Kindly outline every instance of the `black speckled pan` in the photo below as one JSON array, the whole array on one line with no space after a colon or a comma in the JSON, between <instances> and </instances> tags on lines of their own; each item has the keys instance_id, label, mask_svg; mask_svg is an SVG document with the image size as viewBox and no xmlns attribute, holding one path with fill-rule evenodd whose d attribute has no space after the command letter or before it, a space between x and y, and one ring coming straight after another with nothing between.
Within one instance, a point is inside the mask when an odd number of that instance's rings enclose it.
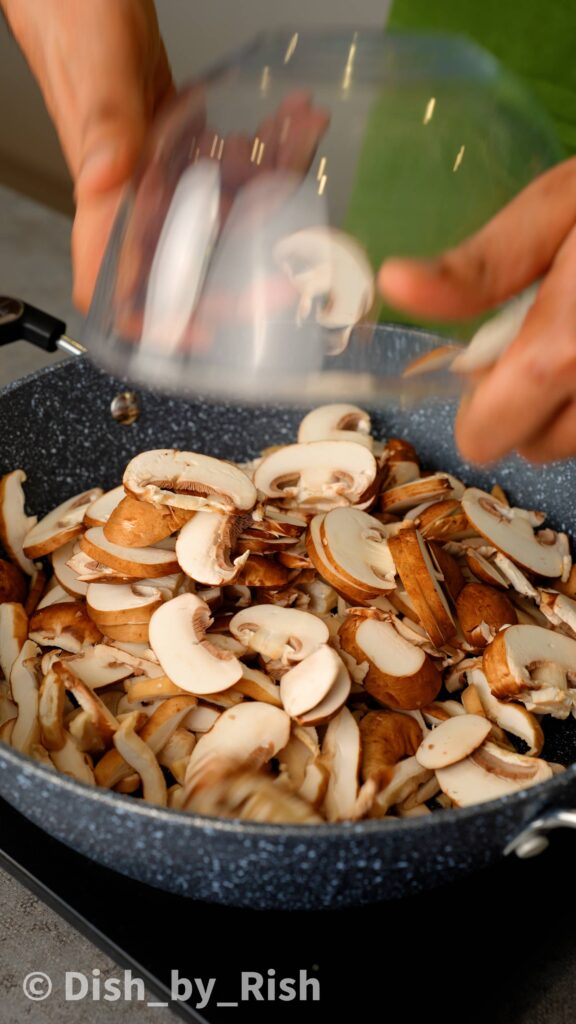
<instances>
[{"instance_id":1,"label":"black speckled pan","mask_svg":"<svg viewBox=\"0 0 576 1024\"><path fill-rule=\"evenodd\" d=\"M544 784L475 808L438 812L420 819L314 826L275 826L206 818L158 808L129 797L79 784L0 744L0 795L49 833L97 861L153 886L196 898L249 907L297 909L359 904L415 893L497 861L509 843L524 832L523 854L541 850L547 830L572 821L568 811L576 802L576 721L549 722L544 756L572 767ZM72 493L94 485L111 487L120 481L125 464L133 454L151 447L178 446L239 460L256 455L263 446L293 439L302 410L239 407L185 401L142 392L142 416L132 427L120 426L110 418L110 403L123 386L81 359L55 366L7 387L0 395L0 474L20 466L28 473L29 510L41 515ZM453 405L441 404L415 409L392 409L374 415L376 436L401 435L413 442L427 467L446 469L483 487L499 480L515 503L548 510L552 526L573 531L576 463L537 468L513 459L493 473L482 473L461 462L452 442ZM399 345L407 332L397 331Z\"/></svg>"}]
</instances>

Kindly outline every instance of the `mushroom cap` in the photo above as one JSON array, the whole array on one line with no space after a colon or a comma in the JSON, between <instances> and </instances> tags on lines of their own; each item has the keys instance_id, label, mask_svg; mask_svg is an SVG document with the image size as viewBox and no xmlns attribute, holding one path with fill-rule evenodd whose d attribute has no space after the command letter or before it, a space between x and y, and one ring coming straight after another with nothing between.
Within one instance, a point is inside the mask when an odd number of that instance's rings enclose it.
<instances>
[{"instance_id":1,"label":"mushroom cap","mask_svg":"<svg viewBox=\"0 0 576 1024\"><path fill-rule=\"evenodd\" d=\"M476 488L468 488L462 497L462 506L472 526L496 548L522 567L545 577L560 577L564 569L564 551L558 543L548 543L534 531L530 518L523 510L514 509L498 501L493 495Z\"/></svg>"},{"instance_id":2,"label":"mushroom cap","mask_svg":"<svg viewBox=\"0 0 576 1024\"><path fill-rule=\"evenodd\" d=\"M485 741L491 730L491 724L487 718L474 714L464 714L451 717L434 728L422 741L415 755L418 761L423 767L433 770L442 768L460 761L469 756Z\"/></svg>"},{"instance_id":3,"label":"mushroom cap","mask_svg":"<svg viewBox=\"0 0 576 1024\"><path fill-rule=\"evenodd\" d=\"M29 517L25 511L25 500L23 485L27 478L23 470L17 469L7 474L0 479L0 540L8 556L28 575L33 577L37 571L34 564L25 554L23 548L24 539L37 522L37 516Z\"/></svg>"},{"instance_id":4,"label":"mushroom cap","mask_svg":"<svg viewBox=\"0 0 576 1024\"><path fill-rule=\"evenodd\" d=\"M219 586L232 582L249 557L248 550L231 561L231 552L244 523L244 517L199 511L181 529L176 542L176 555L181 569L188 576L198 582L206 585Z\"/></svg>"},{"instance_id":5,"label":"mushroom cap","mask_svg":"<svg viewBox=\"0 0 576 1024\"><path fill-rule=\"evenodd\" d=\"M149 642L166 675L182 689L194 694L217 693L230 687L242 677L242 665L236 657L210 643L206 636L206 631L211 621L210 610L204 601L192 594L183 594L166 602L153 613L149 625Z\"/></svg>"},{"instance_id":6,"label":"mushroom cap","mask_svg":"<svg viewBox=\"0 0 576 1024\"><path fill-rule=\"evenodd\" d=\"M503 626L517 624L517 616L513 605L503 592L482 583L468 583L460 592L456 600L457 615L465 638L473 647L484 648Z\"/></svg>"},{"instance_id":7,"label":"mushroom cap","mask_svg":"<svg viewBox=\"0 0 576 1024\"><path fill-rule=\"evenodd\" d=\"M103 527L91 527L80 537L80 547L84 553L116 571L130 577L161 577L178 571L179 565L174 552L158 543L158 546L137 548L113 544L106 538Z\"/></svg>"},{"instance_id":8,"label":"mushroom cap","mask_svg":"<svg viewBox=\"0 0 576 1024\"><path fill-rule=\"evenodd\" d=\"M78 602L55 604L36 612L30 619L29 628L29 637L42 646L51 647L58 647L71 653L78 653L84 649L100 642L102 638L100 631L87 614L84 606Z\"/></svg>"},{"instance_id":9,"label":"mushroom cap","mask_svg":"<svg viewBox=\"0 0 576 1024\"><path fill-rule=\"evenodd\" d=\"M496 636L484 651L483 660L483 670L494 696L503 699L514 697L527 690L538 689L539 683L534 677L537 669L549 665L558 668L560 683L566 686L566 675L576 678L576 639L540 626L519 624L511 626Z\"/></svg>"},{"instance_id":10,"label":"mushroom cap","mask_svg":"<svg viewBox=\"0 0 576 1024\"><path fill-rule=\"evenodd\" d=\"M326 440L345 440L361 444L372 450L371 421L368 413L356 406L344 403L336 403L319 407L311 411L301 420L298 431L297 443L305 443Z\"/></svg>"},{"instance_id":11,"label":"mushroom cap","mask_svg":"<svg viewBox=\"0 0 576 1024\"><path fill-rule=\"evenodd\" d=\"M346 441L317 441L304 444L294 444L285 446L262 459L254 474L254 483L260 492L285 504L294 504L301 508L327 510L339 506L354 505L364 501L377 477L378 468L374 455L367 449L354 442Z\"/></svg>"},{"instance_id":12,"label":"mushroom cap","mask_svg":"<svg viewBox=\"0 0 576 1024\"><path fill-rule=\"evenodd\" d=\"M28 588L25 574L16 564L0 558L0 604L5 602L18 603L25 603Z\"/></svg>"},{"instance_id":13,"label":"mushroom cap","mask_svg":"<svg viewBox=\"0 0 576 1024\"><path fill-rule=\"evenodd\" d=\"M136 497L157 505L169 505L183 509L233 512L250 511L256 502L256 489L248 475L231 463L198 453L181 451L173 449L160 449L141 453L131 460L126 469L123 482L126 491Z\"/></svg>"},{"instance_id":14,"label":"mushroom cap","mask_svg":"<svg viewBox=\"0 0 576 1024\"><path fill-rule=\"evenodd\" d=\"M135 498L127 494L112 511L103 528L104 535L111 543L131 547L146 547L157 543L179 530L193 515L192 511L174 508L170 506L155 506Z\"/></svg>"},{"instance_id":15,"label":"mushroom cap","mask_svg":"<svg viewBox=\"0 0 576 1024\"><path fill-rule=\"evenodd\" d=\"M327 625L315 615L292 608L286 608L271 604L262 604L243 609L234 615L229 624L230 633L247 646L270 660L281 660L287 664L301 661L329 639L329 631Z\"/></svg>"},{"instance_id":16,"label":"mushroom cap","mask_svg":"<svg viewBox=\"0 0 576 1024\"><path fill-rule=\"evenodd\" d=\"M82 533L85 512L96 499L103 494L101 487L92 489L73 496L55 508L29 530L23 540L23 547L25 555L31 559L44 557Z\"/></svg>"}]
</instances>

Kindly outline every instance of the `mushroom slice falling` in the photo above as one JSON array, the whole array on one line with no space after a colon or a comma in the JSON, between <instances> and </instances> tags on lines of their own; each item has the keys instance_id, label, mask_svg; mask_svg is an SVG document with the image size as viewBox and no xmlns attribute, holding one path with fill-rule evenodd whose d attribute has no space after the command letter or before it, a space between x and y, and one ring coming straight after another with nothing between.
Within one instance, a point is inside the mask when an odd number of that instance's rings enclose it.
<instances>
[{"instance_id":1,"label":"mushroom slice falling","mask_svg":"<svg viewBox=\"0 0 576 1024\"><path fill-rule=\"evenodd\" d=\"M514 625L497 634L483 653L483 669L494 697L501 699L510 699L547 685L548 680L554 680L555 685L561 689L576 685L576 639L536 625Z\"/></svg>"},{"instance_id":2,"label":"mushroom slice falling","mask_svg":"<svg viewBox=\"0 0 576 1024\"><path fill-rule=\"evenodd\" d=\"M558 535L549 530L535 532L534 525L538 525L539 516L527 514L524 510L512 508L500 502L490 494L476 488L468 488L462 498L462 506L470 522L476 531L488 540L490 544L506 555L521 567L546 577L561 577L564 570L565 547L562 534Z\"/></svg>"},{"instance_id":3,"label":"mushroom slice falling","mask_svg":"<svg viewBox=\"0 0 576 1024\"><path fill-rule=\"evenodd\" d=\"M363 684L368 693L381 703L394 709L415 709L425 706L435 699L441 687L442 677L431 658L423 650L400 635L392 621L388 621L372 610L352 609L339 630L339 637L342 648L360 664L366 661L369 666Z\"/></svg>"},{"instance_id":4,"label":"mushroom slice falling","mask_svg":"<svg viewBox=\"0 0 576 1024\"><path fill-rule=\"evenodd\" d=\"M127 494L113 510L103 528L104 535L111 543L129 547L145 547L154 545L177 531L194 515L193 511L165 506L156 506L145 501L141 501Z\"/></svg>"},{"instance_id":5,"label":"mushroom slice falling","mask_svg":"<svg viewBox=\"0 0 576 1024\"><path fill-rule=\"evenodd\" d=\"M467 346L458 354L451 367L455 372L466 373L487 369L499 359L510 345L521 328L527 314L535 300L539 285L534 285L527 289L481 326L476 332Z\"/></svg>"},{"instance_id":6,"label":"mushroom slice falling","mask_svg":"<svg viewBox=\"0 0 576 1024\"><path fill-rule=\"evenodd\" d=\"M230 632L248 648L261 654L266 660L279 661L288 666L292 663L301 661L323 644L328 643L329 633L327 625L315 615L296 609L267 604L261 604L239 611L230 621L229 626Z\"/></svg>"},{"instance_id":7,"label":"mushroom slice falling","mask_svg":"<svg viewBox=\"0 0 576 1024\"><path fill-rule=\"evenodd\" d=\"M456 635L456 626L446 598L439 583L430 555L419 531L407 529L389 538L388 544L400 578L432 643L439 647L448 642Z\"/></svg>"},{"instance_id":8,"label":"mushroom slice falling","mask_svg":"<svg viewBox=\"0 0 576 1024\"><path fill-rule=\"evenodd\" d=\"M29 530L23 540L23 547L25 555L32 559L46 556L73 539L82 532L84 515L87 509L104 492L99 488L93 488L70 498L55 508Z\"/></svg>"},{"instance_id":9,"label":"mushroom slice falling","mask_svg":"<svg viewBox=\"0 0 576 1024\"><path fill-rule=\"evenodd\" d=\"M256 701L249 701L228 709L221 714L211 729L199 738L189 760L185 783L190 786L202 771L207 762L215 756L219 758L232 758L238 762L249 764L253 767L259 767L267 762L286 746L290 733L290 719L285 711L269 704Z\"/></svg>"},{"instance_id":10,"label":"mushroom slice falling","mask_svg":"<svg viewBox=\"0 0 576 1024\"><path fill-rule=\"evenodd\" d=\"M299 720L306 712L310 712L323 702L334 687L340 675L345 674L348 678L348 684L339 703L343 704L347 697L350 689L350 682L347 671L336 651L324 644L283 675L280 684L280 693L283 706L290 717Z\"/></svg>"},{"instance_id":11,"label":"mushroom slice falling","mask_svg":"<svg viewBox=\"0 0 576 1024\"><path fill-rule=\"evenodd\" d=\"M174 551L160 546L144 547L140 548L123 546L111 543L106 537L102 527L94 527L87 530L80 538L80 547L85 554L117 572L129 577L161 577L178 571L179 567Z\"/></svg>"},{"instance_id":12,"label":"mushroom slice falling","mask_svg":"<svg viewBox=\"0 0 576 1024\"><path fill-rule=\"evenodd\" d=\"M359 773L361 752L360 729L349 709L345 707L332 719L327 728L322 746L323 759L330 771L324 806L328 821L336 821L354 817L359 784Z\"/></svg>"},{"instance_id":13,"label":"mushroom slice falling","mask_svg":"<svg viewBox=\"0 0 576 1024\"><path fill-rule=\"evenodd\" d=\"M166 675L182 689L194 694L217 693L230 687L242 677L242 665L237 658L212 644L205 634L212 621L209 606L194 594L183 594L164 604L153 613L149 626L149 642Z\"/></svg>"},{"instance_id":14,"label":"mushroom slice falling","mask_svg":"<svg viewBox=\"0 0 576 1024\"><path fill-rule=\"evenodd\" d=\"M465 490L464 485L448 473L438 473L392 487L384 491L381 496L381 505L382 511L396 514L416 507L426 502L437 502L451 498L460 499Z\"/></svg>"},{"instance_id":15,"label":"mushroom slice falling","mask_svg":"<svg viewBox=\"0 0 576 1024\"><path fill-rule=\"evenodd\" d=\"M231 560L231 552L245 523L244 517L210 512L198 511L180 531L176 544L176 555L181 569L187 576L200 583L212 586L219 586L231 583L248 560L250 552L246 551Z\"/></svg>"},{"instance_id":16,"label":"mushroom slice falling","mask_svg":"<svg viewBox=\"0 0 576 1024\"><path fill-rule=\"evenodd\" d=\"M25 554L23 548L24 539L37 522L37 516L29 517L25 511L25 500L23 485L27 478L23 470L17 469L7 474L0 479L0 540L8 556L28 575L33 577L36 572L36 566Z\"/></svg>"},{"instance_id":17,"label":"mushroom slice falling","mask_svg":"<svg viewBox=\"0 0 576 1024\"><path fill-rule=\"evenodd\" d=\"M367 513L355 508L340 508L328 512L319 524L320 539L324 556L332 564L339 580L343 578L356 590L364 590L366 599L376 598L385 591L395 589L396 568L388 544L389 529ZM313 548L315 534L310 534ZM347 590L345 584L338 589Z\"/></svg>"},{"instance_id":18,"label":"mushroom slice falling","mask_svg":"<svg viewBox=\"0 0 576 1024\"><path fill-rule=\"evenodd\" d=\"M454 764L436 770L436 776L443 792L459 807L488 801L547 780L552 777L552 770L546 761L509 751L487 741L470 756Z\"/></svg>"},{"instance_id":19,"label":"mushroom slice falling","mask_svg":"<svg viewBox=\"0 0 576 1024\"><path fill-rule=\"evenodd\" d=\"M356 406L349 404L341 403L322 406L313 410L304 417L299 425L297 443L304 443L327 440L338 440L351 441L364 446L372 451L371 423L370 415Z\"/></svg>"},{"instance_id":20,"label":"mushroom slice falling","mask_svg":"<svg viewBox=\"0 0 576 1024\"><path fill-rule=\"evenodd\" d=\"M304 444L286 445L263 458L254 475L254 483L260 492L285 506L321 511L340 506L357 505L370 502L378 471L375 457L369 450L349 441L317 441Z\"/></svg>"},{"instance_id":21,"label":"mushroom slice falling","mask_svg":"<svg viewBox=\"0 0 576 1024\"><path fill-rule=\"evenodd\" d=\"M424 768L435 770L443 768L467 758L484 743L491 730L491 724L486 717L473 714L464 714L451 717L434 728L422 741L415 754L418 761Z\"/></svg>"},{"instance_id":22,"label":"mushroom slice falling","mask_svg":"<svg viewBox=\"0 0 576 1024\"><path fill-rule=\"evenodd\" d=\"M256 489L249 476L231 463L198 453L167 449L159 449L138 454L127 466L123 481L125 490L135 497L156 505L166 505L189 510L207 510L232 513L252 510L256 502Z\"/></svg>"}]
</instances>

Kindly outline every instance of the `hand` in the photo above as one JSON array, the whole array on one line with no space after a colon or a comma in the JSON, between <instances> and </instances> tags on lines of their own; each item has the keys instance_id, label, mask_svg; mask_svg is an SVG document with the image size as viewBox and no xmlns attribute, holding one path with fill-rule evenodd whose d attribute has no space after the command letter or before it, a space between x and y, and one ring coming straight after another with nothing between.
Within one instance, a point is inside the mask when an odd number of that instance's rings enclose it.
<instances>
[{"instance_id":1,"label":"hand","mask_svg":"<svg viewBox=\"0 0 576 1024\"><path fill-rule=\"evenodd\" d=\"M410 313L444 319L471 316L500 304L538 278L543 278L536 300L511 346L491 370L482 376L471 396L463 402L456 421L456 439L464 456L478 463L493 461L515 449L531 461L542 462L576 455L576 159L571 159L539 177L475 235L434 261L386 260L379 274L379 288L390 303Z\"/></svg>"},{"instance_id":2,"label":"hand","mask_svg":"<svg viewBox=\"0 0 576 1024\"><path fill-rule=\"evenodd\" d=\"M1 0L10 25L40 85L47 107L54 121L74 183L77 208L72 237L75 304L84 311L88 307L98 271L124 185L134 169L148 125L156 111L173 90L171 72L159 32L153 0L40 0Z\"/></svg>"}]
</instances>

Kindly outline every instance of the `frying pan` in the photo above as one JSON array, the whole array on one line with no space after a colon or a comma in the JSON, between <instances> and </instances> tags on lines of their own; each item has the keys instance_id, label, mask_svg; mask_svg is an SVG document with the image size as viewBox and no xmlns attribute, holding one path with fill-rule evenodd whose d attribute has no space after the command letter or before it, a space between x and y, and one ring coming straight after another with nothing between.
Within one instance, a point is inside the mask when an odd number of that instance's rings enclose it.
<instances>
[{"instance_id":1,"label":"frying pan","mask_svg":"<svg viewBox=\"0 0 576 1024\"><path fill-rule=\"evenodd\" d=\"M218 903L257 908L316 909L404 897L483 868L514 848L522 857L539 853L547 844L547 831L560 826L576 827L576 799L576 720L545 720L546 743L543 756L571 767L547 782L485 804L458 810L442 810L420 819L377 820L310 826L281 826L211 818L159 808L127 796L81 784L38 763L0 743L0 795L48 833L100 863L160 889ZM234 460L253 458L264 446L292 441L303 409L211 404L202 400L188 401L152 392L139 392L140 417L128 427L111 417L111 404L127 385L102 373L82 357L44 369L0 391L0 474L20 466L28 473L27 493L30 510L41 515L72 494L98 484L106 489L119 483L127 461L138 451L166 446L193 449ZM498 479L515 504L546 510L552 527L574 532L570 511L576 486L576 461L536 468L514 458L487 472L464 464L453 445L454 402L406 407L391 405L373 415L375 436L402 435L414 444L427 468L448 470L466 482L489 488ZM387 360L423 353L439 340L418 330L384 327ZM64 325L40 332L46 347L54 348Z\"/></svg>"}]
</instances>

